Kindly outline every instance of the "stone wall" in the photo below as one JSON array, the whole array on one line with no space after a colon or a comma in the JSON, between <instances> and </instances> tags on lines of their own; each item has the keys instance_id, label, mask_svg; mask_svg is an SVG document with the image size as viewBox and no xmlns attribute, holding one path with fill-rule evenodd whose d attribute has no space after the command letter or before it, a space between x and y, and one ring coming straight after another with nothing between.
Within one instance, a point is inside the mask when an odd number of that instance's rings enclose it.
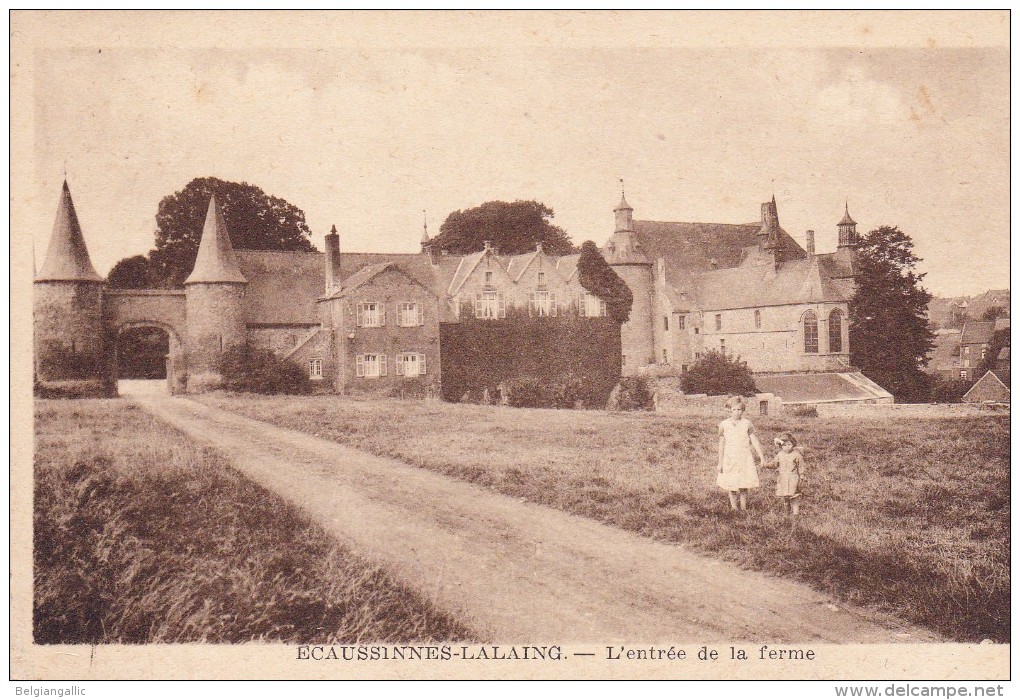
<instances>
[{"instance_id":1,"label":"stone wall","mask_svg":"<svg viewBox=\"0 0 1020 700\"><path fill-rule=\"evenodd\" d=\"M215 388L220 382L219 361L223 353L232 348L244 345L247 339L247 331L242 308L244 284L196 283L186 287L188 391L199 392Z\"/></svg>"},{"instance_id":2,"label":"stone wall","mask_svg":"<svg viewBox=\"0 0 1020 700\"><path fill-rule=\"evenodd\" d=\"M43 382L84 380L103 381L110 379L112 366L106 333L102 320L102 284L87 282L53 281L34 283L34 327L36 379Z\"/></svg>"}]
</instances>

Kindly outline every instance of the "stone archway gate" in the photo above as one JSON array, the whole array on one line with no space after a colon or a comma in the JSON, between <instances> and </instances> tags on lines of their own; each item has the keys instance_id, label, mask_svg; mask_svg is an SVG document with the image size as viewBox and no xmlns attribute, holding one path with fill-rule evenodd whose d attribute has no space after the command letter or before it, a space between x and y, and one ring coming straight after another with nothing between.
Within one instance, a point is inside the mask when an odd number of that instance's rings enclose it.
<instances>
[{"instance_id":1,"label":"stone archway gate","mask_svg":"<svg viewBox=\"0 0 1020 700\"><path fill-rule=\"evenodd\" d=\"M139 290L105 289L103 293L103 324L108 337L113 341L111 351L115 348L121 332L129 328L144 327L157 327L166 331L169 337L169 354L167 362L167 385L170 393L181 393L185 391L187 378L184 353L185 325L186 316L185 293L184 289L151 289Z\"/></svg>"}]
</instances>

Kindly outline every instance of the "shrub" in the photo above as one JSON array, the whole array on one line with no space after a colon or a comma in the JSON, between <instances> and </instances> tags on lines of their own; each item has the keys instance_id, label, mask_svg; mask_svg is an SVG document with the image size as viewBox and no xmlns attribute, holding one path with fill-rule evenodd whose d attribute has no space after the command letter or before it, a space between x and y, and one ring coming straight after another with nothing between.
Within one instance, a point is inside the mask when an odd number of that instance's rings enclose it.
<instances>
[{"instance_id":1,"label":"shrub","mask_svg":"<svg viewBox=\"0 0 1020 700\"><path fill-rule=\"evenodd\" d=\"M794 406L791 410L791 414L796 417L811 417L818 418L818 413L816 405L800 405L798 406Z\"/></svg>"},{"instance_id":2,"label":"shrub","mask_svg":"<svg viewBox=\"0 0 1020 700\"><path fill-rule=\"evenodd\" d=\"M223 388L233 391L266 394L309 394L311 390L311 383L303 367L279 357L270 351L265 349L244 346L227 350L221 361L221 372L223 376Z\"/></svg>"},{"instance_id":3,"label":"shrub","mask_svg":"<svg viewBox=\"0 0 1020 700\"><path fill-rule=\"evenodd\" d=\"M701 393L711 395L734 395L751 396L758 392L751 371L739 357L732 357L716 351L708 351L682 375L682 388L685 393Z\"/></svg>"},{"instance_id":4,"label":"shrub","mask_svg":"<svg viewBox=\"0 0 1020 700\"><path fill-rule=\"evenodd\" d=\"M940 377L935 377L931 383L930 396L930 401L934 403L960 403L964 394L972 387L973 383L965 379L944 379Z\"/></svg>"},{"instance_id":5,"label":"shrub","mask_svg":"<svg viewBox=\"0 0 1020 700\"><path fill-rule=\"evenodd\" d=\"M105 398L118 396L116 384L113 380L94 380L77 380L53 382L43 382L36 380L34 386L34 393L37 398L46 399L72 399Z\"/></svg>"},{"instance_id":6,"label":"shrub","mask_svg":"<svg viewBox=\"0 0 1020 700\"><path fill-rule=\"evenodd\" d=\"M611 408L617 410L652 410L654 406L654 393L649 380L645 377L622 377L614 393L616 401L611 401Z\"/></svg>"}]
</instances>

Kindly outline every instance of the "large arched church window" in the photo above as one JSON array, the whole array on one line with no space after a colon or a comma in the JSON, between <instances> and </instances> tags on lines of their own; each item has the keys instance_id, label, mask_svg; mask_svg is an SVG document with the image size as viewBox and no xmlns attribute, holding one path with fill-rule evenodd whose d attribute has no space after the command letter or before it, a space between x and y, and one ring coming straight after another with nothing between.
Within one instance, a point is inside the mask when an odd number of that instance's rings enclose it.
<instances>
[{"instance_id":1,"label":"large arched church window","mask_svg":"<svg viewBox=\"0 0 1020 700\"><path fill-rule=\"evenodd\" d=\"M817 317L813 311L807 311L804 315L803 319L804 337L804 353L818 353L819 349L818 342L818 322Z\"/></svg>"},{"instance_id":2,"label":"large arched church window","mask_svg":"<svg viewBox=\"0 0 1020 700\"><path fill-rule=\"evenodd\" d=\"M834 309L829 316L829 325L828 329L829 337L829 353L839 353L843 351L842 334L842 312L838 309Z\"/></svg>"}]
</instances>

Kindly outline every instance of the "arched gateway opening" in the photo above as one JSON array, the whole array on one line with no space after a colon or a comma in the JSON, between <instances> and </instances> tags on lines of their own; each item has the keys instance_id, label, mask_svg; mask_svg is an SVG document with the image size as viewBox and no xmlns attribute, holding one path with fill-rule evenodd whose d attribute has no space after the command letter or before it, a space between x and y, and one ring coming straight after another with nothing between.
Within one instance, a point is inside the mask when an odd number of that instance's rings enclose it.
<instances>
[{"instance_id":1,"label":"arched gateway opening","mask_svg":"<svg viewBox=\"0 0 1020 700\"><path fill-rule=\"evenodd\" d=\"M123 389L122 382L151 382L147 390L153 390L156 383L163 379L161 385L168 393L181 393L185 389L187 378L182 341L185 315L183 290L108 290L105 295L104 314L109 338L113 341L114 377L118 382L118 390Z\"/></svg>"},{"instance_id":2,"label":"arched gateway opening","mask_svg":"<svg viewBox=\"0 0 1020 700\"><path fill-rule=\"evenodd\" d=\"M130 386L137 386L139 382L146 382L148 391L159 390L174 394L183 389L183 369L181 361L181 341L175 330L169 326L158 322L132 322L121 326L117 331L114 352L114 376L118 383L118 391L124 390L124 381L130 382Z\"/></svg>"}]
</instances>

